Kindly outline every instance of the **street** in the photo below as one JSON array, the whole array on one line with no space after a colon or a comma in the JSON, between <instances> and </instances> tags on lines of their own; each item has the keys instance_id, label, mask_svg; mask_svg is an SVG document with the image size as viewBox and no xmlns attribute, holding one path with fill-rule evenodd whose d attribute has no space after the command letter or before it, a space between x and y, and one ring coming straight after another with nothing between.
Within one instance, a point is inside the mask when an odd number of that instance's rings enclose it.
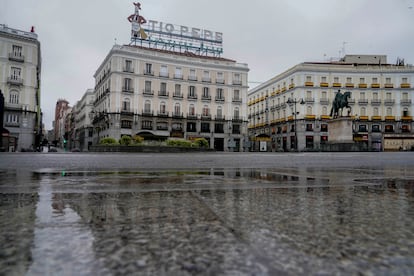
<instances>
[{"instance_id":1,"label":"street","mask_svg":"<svg viewBox=\"0 0 414 276\"><path fill-rule=\"evenodd\" d=\"M168 154L24 153L0 153L0 215L1 246L0 274L54 275L64 271L69 275L155 274L160 275L273 275L277 274L294 275L346 274L405 275L414 273L414 154L407 152L389 153L212 153Z\"/></svg>"}]
</instances>

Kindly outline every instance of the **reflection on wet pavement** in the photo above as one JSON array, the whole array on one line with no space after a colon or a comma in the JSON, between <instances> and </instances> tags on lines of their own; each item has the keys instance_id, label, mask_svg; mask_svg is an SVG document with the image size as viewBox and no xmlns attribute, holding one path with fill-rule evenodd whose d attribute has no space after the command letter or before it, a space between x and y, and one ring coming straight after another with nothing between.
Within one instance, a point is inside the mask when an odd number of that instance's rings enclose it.
<instances>
[{"instance_id":1,"label":"reflection on wet pavement","mask_svg":"<svg viewBox=\"0 0 414 276\"><path fill-rule=\"evenodd\" d=\"M57 274L62 271L69 275L156 274L181 275L208 274L218 275L333 274L414 274L414 180L407 178L388 178L386 171L355 169L340 170L312 169L238 169L122 171L68 171L47 169L21 175L10 171L0 172L0 228L1 232L0 267L1 274Z\"/></svg>"}]
</instances>

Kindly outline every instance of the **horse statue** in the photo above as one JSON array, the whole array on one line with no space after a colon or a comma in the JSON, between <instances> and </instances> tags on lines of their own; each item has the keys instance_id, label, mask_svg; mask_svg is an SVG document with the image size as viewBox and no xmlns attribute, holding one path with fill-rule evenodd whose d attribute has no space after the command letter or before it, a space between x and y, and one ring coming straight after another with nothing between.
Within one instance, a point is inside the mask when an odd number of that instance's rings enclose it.
<instances>
[{"instance_id":1,"label":"horse statue","mask_svg":"<svg viewBox=\"0 0 414 276\"><path fill-rule=\"evenodd\" d=\"M348 108L348 115L350 114L351 110L351 108L348 103L348 98L352 97L351 96L351 92L348 91L342 94L339 89L338 91L333 102L330 114L331 117L336 118L339 116L343 117L342 116L343 108Z\"/></svg>"}]
</instances>

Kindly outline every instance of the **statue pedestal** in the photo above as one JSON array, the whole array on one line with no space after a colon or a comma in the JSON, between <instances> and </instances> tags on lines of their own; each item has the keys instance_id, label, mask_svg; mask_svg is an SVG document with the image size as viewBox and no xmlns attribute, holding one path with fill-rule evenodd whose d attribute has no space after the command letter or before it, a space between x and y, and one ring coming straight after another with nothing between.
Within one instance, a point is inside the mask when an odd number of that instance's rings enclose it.
<instances>
[{"instance_id":1,"label":"statue pedestal","mask_svg":"<svg viewBox=\"0 0 414 276\"><path fill-rule=\"evenodd\" d=\"M360 146L353 141L353 119L350 117L339 117L328 121L328 142L321 147L322 151L361 151Z\"/></svg>"},{"instance_id":2,"label":"statue pedestal","mask_svg":"<svg viewBox=\"0 0 414 276\"><path fill-rule=\"evenodd\" d=\"M340 118L331 119L333 120L329 121L328 126L329 142L336 143L354 143L353 138L353 121L351 117L338 117Z\"/></svg>"}]
</instances>

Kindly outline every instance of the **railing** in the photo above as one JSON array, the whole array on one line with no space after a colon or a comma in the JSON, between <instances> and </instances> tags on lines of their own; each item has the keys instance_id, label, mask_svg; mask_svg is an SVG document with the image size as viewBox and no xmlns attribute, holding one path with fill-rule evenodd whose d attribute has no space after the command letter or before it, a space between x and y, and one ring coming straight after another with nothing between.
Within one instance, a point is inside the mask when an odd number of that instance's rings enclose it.
<instances>
[{"instance_id":1,"label":"railing","mask_svg":"<svg viewBox=\"0 0 414 276\"><path fill-rule=\"evenodd\" d=\"M187 119L195 120L199 117L197 116L199 115L191 113L187 113Z\"/></svg>"},{"instance_id":2,"label":"railing","mask_svg":"<svg viewBox=\"0 0 414 276\"><path fill-rule=\"evenodd\" d=\"M9 53L9 60L15 61L18 62L24 62L24 55L21 55L21 53Z\"/></svg>"},{"instance_id":3,"label":"railing","mask_svg":"<svg viewBox=\"0 0 414 276\"><path fill-rule=\"evenodd\" d=\"M122 92L133 93L134 92L133 88L129 87L122 87Z\"/></svg>"},{"instance_id":4,"label":"railing","mask_svg":"<svg viewBox=\"0 0 414 276\"><path fill-rule=\"evenodd\" d=\"M412 102L411 99L401 99L400 104L403 105L411 105Z\"/></svg>"},{"instance_id":5,"label":"railing","mask_svg":"<svg viewBox=\"0 0 414 276\"><path fill-rule=\"evenodd\" d=\"M202 82L206 82L210 83L211 82L211 78L209 77L203 77L202 80Z\"/></svg>"},{"instance_id":6,"label":"railing","mask_svg":"<svg viewBox=\"0 0 414 276\"><path fill-rule=\"evenodd\" d=\"M189 99L197 99L198 98L196 94L192 95L188 94L187 97Z\"/></svg>"},{"instance_id":7,"label":"railing","mask_svg":"<svg viewBox=\"0 0 414 276\"><path fill-rule=\"evenodd\" d=\"M13 77L9 77L7 80L7 83L10 84L19 85L23 85L23 80L22 78L11 76Z\"/></svg>"},{"instance_id":8,"label":"railing","mask_svg":"<svg viewBox=\"0 0 414 276\"><path fill-rule=\"evenodd\" d=\"M158 91L158 96L163 97L169 97L169 92L165 91Z\"/></svg>"},{"instance_id":9,"label":"railing","mask_svg":"<svg viewBox=\"0 0 414 276\"><path fill-rule=\"evenodd\" d=\"M203 95L201 99L203 100L210 101L211 101L211 96L207 96Z\"/></svg>"},{"instance_id":10,"label":"railing","mask_svg":"<svg viewBox=\"0 0 414 276\"><path fill-rule=\"evenodd\" d=\"M169 78L169 73L167 72L160 72L159 75L160 76L158 77Z\"/></svg>"},{"instance_id":11,"label":"railing","mask_svg":"<svg viewBox=\"0 0 414 276\"><path fill-rule=\"evenodd\" d=\"M172 112L172 117L175 118L183 118L183 113L181 113L177 112L177 114L175 111L173 114Z\"/></svg>"},{"instance_id":12,"label":"railing","mask_svg":"<svg viewBox=\"0 0 414 276\"><path fill-rule=\"evenodd\" d=\"M372 99L371 101L371 105L380 105L382 101L380 100L382 99Z\"/></svg>"},{"instance_id":13,"label":"railing","mask_svg":"<svg viewBox=\"0 0 414 276\"><path fill-rule=\"evenodd\" d=\"M154 95L154 91L152 90L150 90L144 89L143 92L144 95Z\"/></svg>"},{"instance_id":14,"label":"railing","mask_svg":"<svg viewBox=\"0 0 414 276\"><path fill-rule=\"evenodd\" d=\"M169 112L167 111L158 111L157 115L160 117L168 117L169 116Z\"/></svg>"},{"instance_id":15,"label":"railing","mask_svg":"<svg viewBox=\"0 0 414 276\"><path fill-rule=\"evenodd\" d=\"M223 79L216 79L216 83L219 84L225 84L225 80Z\"/></svg>"},{"instance_id":16,"label":"railing","mask_svg":"<svg viewBox=\"0 0 414 276\"><path fill-rule=\"evenodd\" d=\"M216 102L224 102L225 100L225 98L221 96L216 96L215 99Z\"/></svg>"},{"instance_id":17,"label":"railing","mask_svg":"<svg viewBox=\"0 0 414 276\"><path fill-rule=\"evenodd\" d=\"M149 110L145 110L145 109L142 111L142 115L145 116L153 116L153 111Z\"/></svg>"},{"instance_id":18,"label":"railing","mask_svg":"<svg viewBox=\"0 0 414 276\"><path fill-rule=\"evenodd\" d=\"M188 76L188 80L191 81L198 81L198 80L197 76Z\"/></svg>"},{"instance_id":19,"label":"railing","mask_svg":"<svg viewBox=\"0 0 414 276\"><path fill-rule=\"evenodd\" d=\"M242 85L242 81L240 80L233 80L232 83L234 85Z\"/></svg>"},{"instance_id":20,"label":"railing","mask_svg":"<svg viewBox=\"0 0 414 276\"><path fill-rule=\"evenodd\" d=\"M179 93L174 93L173 95L173 99L174 98L182 99L183 98L183 94Z\"/></svg>"},{"instance_id":21,"label":"railing","mask_svg":"<svg viewBox=\"0 0 414 276\"><path fill-rule=\"evenodd\" d=\"M358 104L363 105L367 105L368 103L368 99L359 99L358 102Z\"/></svg>"},{"instance_id":22,"label":"railing","mask_svg":"<svg viewBox=\"0 0 414 276\"><path fill-rule=\"evenodd\" d=\"M123 70L123 72L132 73L134 73L134 68L124 67Z\"/></svg>"},{"instance_id":23,"label":"railing","mask_svg":"<svg viewBox=\"0 0 414 276\"><path fill-rule=\"evenodd\" d=\"M174 79L177 79L182 80L183 79L183 75L181 74L174 74Z\"/></svg>"},{"instance_id":24,"label":"railing","mask_svg":"<svg viewBox=\"0 0 414 276\"><path fill-rule=\"evenodd\" d=\"M232 102L237 103L242 103L242 99L240 98L234 98L233 97Z\"/></svg>"},{"instance_id":25,"label":"railing","mask_svg":"<svg viewBox=\"0 0 414 276\"><path fill-rule=\"evenodd\" d=\"M145 70L144 69L143 74L146 75L154 76L154 72L153 71Z\"/></svg>"},{"instance_id":26,"label":"railing","mask_svg":"<svg viewBox=\"0 0 414 276\"><path fill-rule=\"evenodd\" d=\"M394 105L395 101L394 99L385 99L384 101L384 105L390 106L388 105Z\"/></svg>"}]
</instances>

